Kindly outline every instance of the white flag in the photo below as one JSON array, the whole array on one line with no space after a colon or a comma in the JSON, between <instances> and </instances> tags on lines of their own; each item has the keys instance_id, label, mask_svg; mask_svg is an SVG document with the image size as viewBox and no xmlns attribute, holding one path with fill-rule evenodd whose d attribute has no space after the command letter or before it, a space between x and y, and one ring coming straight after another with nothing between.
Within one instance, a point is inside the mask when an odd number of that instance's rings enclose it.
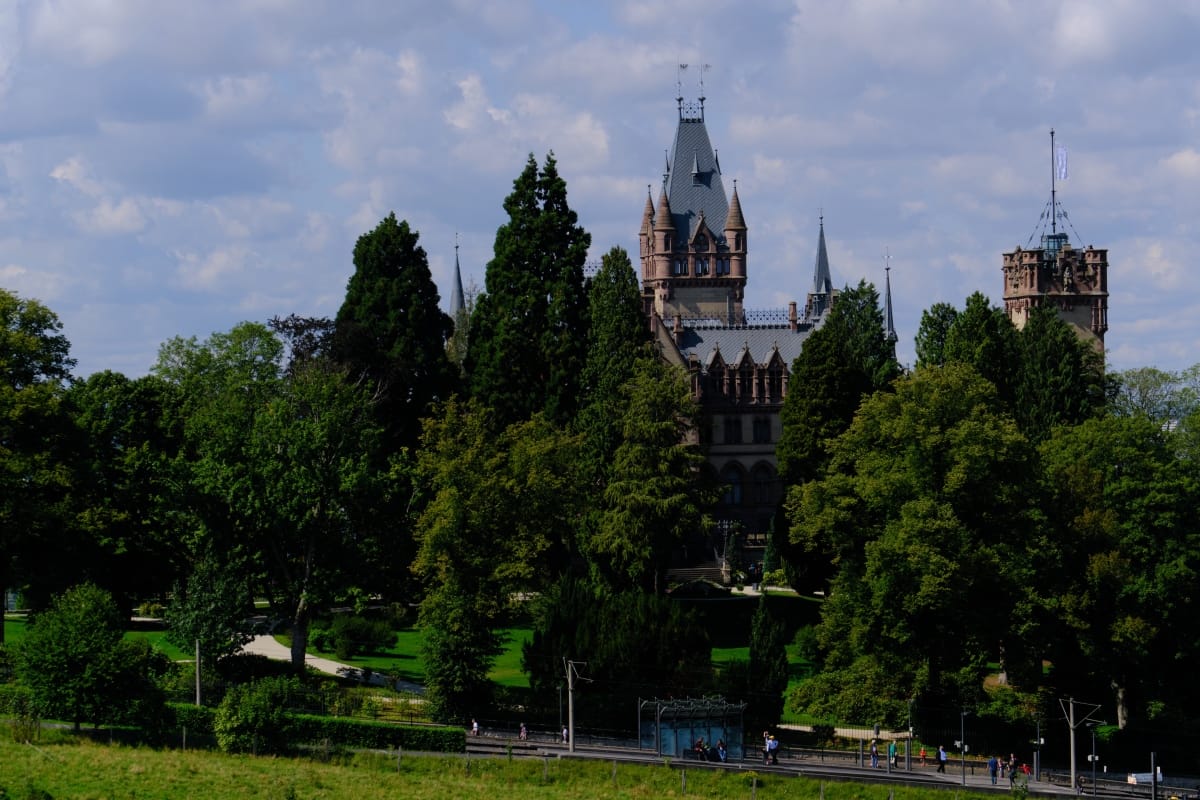
<instances>
[{"instance_id":1,"label":"white flag","mask_svg":"<svg viewBox=\"0 0 1200 800\"><path fill-rule=\"evenodd\" d=\"M1056 175L1058 179L1063 180L1068 179L1068 157L1066 147L1059 145L1056 149Z\"/></svg>"}]
</instances>

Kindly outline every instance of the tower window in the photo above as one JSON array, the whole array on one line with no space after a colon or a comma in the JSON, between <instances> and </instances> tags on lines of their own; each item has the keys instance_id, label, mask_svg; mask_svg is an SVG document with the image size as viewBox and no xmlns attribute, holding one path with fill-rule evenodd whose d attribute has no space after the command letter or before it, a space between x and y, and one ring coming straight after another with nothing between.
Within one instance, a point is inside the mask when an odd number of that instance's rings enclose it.
<instances>
[{"instance_id":1,"label":"tower window","mask_svg":"<svg viewBox=\"0 0 1200 800\"><path fill-rule=\"evenodd\" d=\"M771 439L771 426L769 417L755 417L753 424L753 441L757 444L763 444L770 443Z\"/></svg>"},{"instance_id":2,"label":"tower window","mask_svg":"<svg viewBox=\"0 0 1200 800\"><path fill-rule=\"evenodd\" d=\"M716 261L716 274L721 275L729 274L730 271L729 258L718 258Z\"/></svg>"},{"instance_id":3,"label":"tower window","mask_svg":"<svg viewBox=\"0 0 1200 800\"><path fill-rule=\"evenodd\" d=\"M687 274L687 264L685 259L674 259L672 274L678 276Z\"/></svg>"},{"instance_id":4,"label":"tower window","mask_svg":"<svg viewBox=\"0 0 1200 800\"><path fill-rule=\"evenodd\" d=\"M724 418L724 444L741 444L743 440L742 431L742 421L740 417L736 416L728 416Z\"/></svg>"},{"instance_id":5,"label":"tower window","mask_svg":"<svg viewBox=\"0 0 1200 800\"><path fill-rule=\"evenodd\" d=\"M735 466L730 465L723 470L721 476L722 481L726 484L725 494L723 499L726 505L734 506L738 506L742 505L743 499L743 484L741 471Z\"/></svg>"}]
</instances>

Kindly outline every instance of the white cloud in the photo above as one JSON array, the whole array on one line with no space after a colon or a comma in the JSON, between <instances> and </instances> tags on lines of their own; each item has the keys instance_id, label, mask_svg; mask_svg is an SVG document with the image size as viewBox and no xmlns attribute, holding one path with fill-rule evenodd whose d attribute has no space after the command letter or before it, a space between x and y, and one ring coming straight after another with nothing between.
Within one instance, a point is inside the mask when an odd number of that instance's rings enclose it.
<instances>
[{"instance_id":1,"label":"white cloud","mask_svg":"<svg viewBox=\"0 0 1200 800\"><path fill-rule=\"evenodd\" d=\"M231 277L244 276L250 267L249 263L253 256L249 249L240 244L228 247L219 247L202 254L195 252L177 252L175 256L177 261L176 276L181 286L189 290L211 293L228 289Z\"/></svg>"},{"instance_id":2,"label":"white cloud","mask_svg":"<svg viewBox=\"0 0 1200 800\"><path fill-rule=\"evenodd\" d=\"M77 215L77 219L82 228L89 232L101 234L125 234L139 232L146 226L146 220L140 209L139 204L130 198L126 198L115 203L108 199L101 200L99 204L88 212Z\"/></svg>"},{"instance_id":3,"label":"white cloud","mask_svg":"<svg viewBox=\"0 0 1200 800\"><path fill-rule=\"evenodd\" d=\"M15 292L25 298L35 298L44 303L56 301L64 297L71 282L67 275L54 271L46 270L33 270L18 264L6 264L0 267L0 286Z\"/></svg>"},{"instance_id":4,"label":"white cloud","mask_svg":"<svg viewBox=\"0 0 1200 800\"><path fill-rule=\"evenodd\" d=\"M91 176L89 168L80 156L74 156L59 164L50 172L50 176L73 187L86 196L94 198L100 196L103 190L100 184Z\"/></svg>"},{"instance_id":5,"label":"white cloud","mask_svg":"<svg viewBox=\"0 0 1200 800\"><path fill-rule=\"evenodd\" d=\"M1191 188L1195 190L1195 182L1200 180L1200 153L1194 147L1189 147L1171 154L1161 162L1171 177L1193 182Z\"/></svg>"}]
</instances>

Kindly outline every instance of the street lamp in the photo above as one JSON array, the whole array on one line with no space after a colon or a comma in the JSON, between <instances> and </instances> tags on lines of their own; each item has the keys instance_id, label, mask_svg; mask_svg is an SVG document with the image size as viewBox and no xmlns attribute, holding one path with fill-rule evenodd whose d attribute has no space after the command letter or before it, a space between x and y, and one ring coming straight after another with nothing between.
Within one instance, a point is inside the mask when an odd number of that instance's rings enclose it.
<instances>
[{"instance_id":1,"label":"street lamp","mask_svg":"<svg viewBox=\"0 0 1200 800\"><path fill-rule=\"evenodd\" d=\"M964 709L960 713L960 757L961 779L962 785L966 786L965 760L968 749L965 739L965 717L969 712Z\"/></svg>"},{"instance_id":2,"label":"street lamp","mask_svg":"<svg viewBox=\"0 0 1200 800\"><path fill-rule=\"evenodd\" d=\"M1091 722L1087 724L1091 732L1092 750L1089 759L1091 761L1092 773L1092 794L1094 798L1097 793L1097 787L1096 783L1097 777L1096 773L1098 757L1096 751L1096 726L1106 723L1100 722Z\"/></svg>"}]
</instances>

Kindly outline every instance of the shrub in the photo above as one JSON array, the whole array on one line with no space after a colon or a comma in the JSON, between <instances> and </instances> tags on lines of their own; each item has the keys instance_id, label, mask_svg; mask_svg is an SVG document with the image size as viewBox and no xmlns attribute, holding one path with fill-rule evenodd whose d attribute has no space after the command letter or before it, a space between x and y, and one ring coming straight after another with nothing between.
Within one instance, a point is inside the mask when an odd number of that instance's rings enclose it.
<instances>
[{"instance_id":1,"label":"shrub","mask_svg":"<svg viewBox=\"0 0 1200 800\"><path fill-rule=\"evenodd\" d=\"M167 703L174 729L186 729L191 733L210 736L214 734L214 728L215 710L210 707L179 703Z\"/></svg>"},{"instance_id":2,"label":"shrub","mask_svg":"<svg viewBox=\"0 0 1200 800\"><path fill-rule=\"evenodd\" d=\"M422 726L410 726L346 718L298 714L291 717L290 730L293 741L297 743L311 743L327 741L332 745L356 748L384 749L399 746L407 750L430 752L465 752L466 738L464 729L456 727Z\"/></svg>"},{"instance_id":3,"label":"shrub","mask_svg":"<svg viewBox=\"0 0 1200 800\"><path fill-rule=\"evenodd\" d=\"M334 652L339 659L348 659L364 652L374 652L387 649L395 645L397 635L391 624L386 620L347 615L340 615L335 617L329 630Z\"/></svg>"},{"instance_id":4,"label":"shrub","mask_svg":"<svg viewBox=\"0 0 1200 800\"><path fill-rule=\"evenodd\" d=\"M285 750L290 736L288 718L285 712L290 695L300 690L296 678L266 678L251 684L235 686L228 692L218 708L213 719L213 730L219 747L226 752L277 753Z\"/></svg>"}]
</instances>

